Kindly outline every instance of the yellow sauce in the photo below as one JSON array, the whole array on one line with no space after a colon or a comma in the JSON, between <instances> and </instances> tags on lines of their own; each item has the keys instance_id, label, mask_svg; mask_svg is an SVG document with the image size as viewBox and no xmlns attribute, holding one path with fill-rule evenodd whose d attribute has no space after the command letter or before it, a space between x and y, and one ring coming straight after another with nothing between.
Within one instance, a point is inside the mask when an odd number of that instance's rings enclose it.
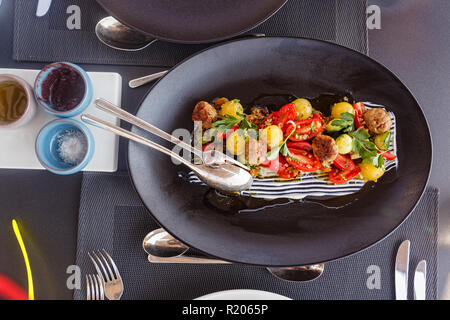
<instances>
[{"instance_id":1,"label":"yellow sauce","mask_svg":"<svg viewBox=\"0 0 450 320\"><path fill-rule=\"evenodd\" d=\"M27 105L28 101L26 93L24 88L18 83L14 81L5 81L0 83L0 124L8 124L14 122L20 118L25 112Z\"/></svg>"}]
</instances>

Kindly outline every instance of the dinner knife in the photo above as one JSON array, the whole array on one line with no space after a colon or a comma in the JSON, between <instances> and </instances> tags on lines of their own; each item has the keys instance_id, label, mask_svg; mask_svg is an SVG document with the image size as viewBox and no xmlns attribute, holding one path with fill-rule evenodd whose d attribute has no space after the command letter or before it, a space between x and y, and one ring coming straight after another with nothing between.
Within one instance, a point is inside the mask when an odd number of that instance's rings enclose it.
<instances>
[{"instance_id":1,"label":"dinner knife","mask_svg":"<svg viewBox=\"0 0 450 320\"><path fill-rule=\"evenodd\" d=\"M400 245L396 256L395 267L395 286L396 300L407 300L408 284L408 272L409 264L410 244L410 240L404 240Z\"/></svg>"},{"instance_id":2,"label":"dinner knife","mask_svg":"<svg viewBox=\"0 0 450 320\"><path fill-rule=\"evenodd\" d=\"M426 262L425 260L421 260L418 264L415 271L414 280L414 299L417 300L426 300Z\"/></svg>"},{"instance_id":3,"label":"dinner knife","mask_svg":"<svg viewBox=\"0 0 450 320\"><path fill-rule=\"evenodd\" d=\"M52 0L39 0L37 7L36 14L37 17L41 17L45 15L48 11L51 5Z\"/></svg>"}]
</instances>

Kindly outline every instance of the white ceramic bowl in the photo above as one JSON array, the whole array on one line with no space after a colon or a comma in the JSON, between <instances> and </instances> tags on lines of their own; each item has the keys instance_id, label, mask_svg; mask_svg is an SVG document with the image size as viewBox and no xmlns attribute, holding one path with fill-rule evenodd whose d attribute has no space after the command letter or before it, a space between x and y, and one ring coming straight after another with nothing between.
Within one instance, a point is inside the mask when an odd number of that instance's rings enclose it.
<instances>
[{"instance_id":1,"label":"white ceramic bowl","mask_svg":"<svg viewBox=\"0 0 450 320\"><path fill-rule=\"evenodd\" d=\"M0 74L0 82L10 81L14 81L20 84L24 89L27 96L27 105L26 109L24 113L20 118L13 122L9 123L0 123L0 129L16 129L28 123L34 116L36 112L36 105L34 96L32 90L31 86L24 80L20 77L8 74Z\"/></svg>"}]
</instances>

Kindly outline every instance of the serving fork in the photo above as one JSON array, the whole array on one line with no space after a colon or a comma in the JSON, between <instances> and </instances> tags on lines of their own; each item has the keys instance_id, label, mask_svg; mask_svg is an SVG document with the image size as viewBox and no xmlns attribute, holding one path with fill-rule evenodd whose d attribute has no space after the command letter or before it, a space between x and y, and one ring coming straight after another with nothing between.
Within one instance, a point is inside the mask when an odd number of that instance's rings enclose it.
<instances>
[{"instance_id":1,"label":"serving fork","mask_svg":"<svg viewBox=\"0 0 450 320\"><path fill-rule=\"evenodd\" d=\"M104 288L104 292L106 296L109 300L120 300L124 289L123 282L118 269L115 263L109 254L103 249L104 256L100 250L97 251L97 254L94 250L91 255L88 251L88 255L93 263L98 275L103 283ZM106 260L105 256L108 258Z\"/></svg>"},{"instance_id":2,"label":"serving fork","mask_svg":"<svg viewBox=\"0 0 450 320\"><path fill-rule=\"evenodd\" d=\"M92 275L88 274L90 275L86 275L87 300L104 300L104 288L103 283L101 278L98 274L96 275Z\"/></svg>"}]
</instances>

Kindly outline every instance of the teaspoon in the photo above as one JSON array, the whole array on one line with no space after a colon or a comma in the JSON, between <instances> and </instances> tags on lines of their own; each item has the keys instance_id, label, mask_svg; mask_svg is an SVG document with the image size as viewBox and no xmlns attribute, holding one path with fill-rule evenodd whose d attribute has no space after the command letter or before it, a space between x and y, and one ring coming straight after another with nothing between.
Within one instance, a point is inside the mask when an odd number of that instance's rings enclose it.
<instances>
[{"instance_id":1,"label":"teaspoon","mask_svg":"<svg viewBox=\"0 0 450 320\"><path fill-rule=\"evenodd\" d=\"M203 256L194 256L188 253L189 247L171 235L166 231L164 229L160 228L149 233L143 240L143 248L148 255L148 260L153 263L185 263L208 264L228 264L229 262ZM324 264L318 264L318 265L291 267L268 267L267 269L271 274L280 279L286 281L304 282L313 280L321 276L324 270Z\"/></svg>"},{"instance_id":2,"label":"teaspoon","mask_svg":"<svg viewBox=\"0 0 450 320\"><path fill-rule=\"evenodd\" d=\"M123 24L113 17L109 15L98 22L95 28L95 32L98 39L104 44L114 49L126 51L138 51L144 49L156 40L158 40L141 32L131 28Z\"/></svg>"}]
</instances>

